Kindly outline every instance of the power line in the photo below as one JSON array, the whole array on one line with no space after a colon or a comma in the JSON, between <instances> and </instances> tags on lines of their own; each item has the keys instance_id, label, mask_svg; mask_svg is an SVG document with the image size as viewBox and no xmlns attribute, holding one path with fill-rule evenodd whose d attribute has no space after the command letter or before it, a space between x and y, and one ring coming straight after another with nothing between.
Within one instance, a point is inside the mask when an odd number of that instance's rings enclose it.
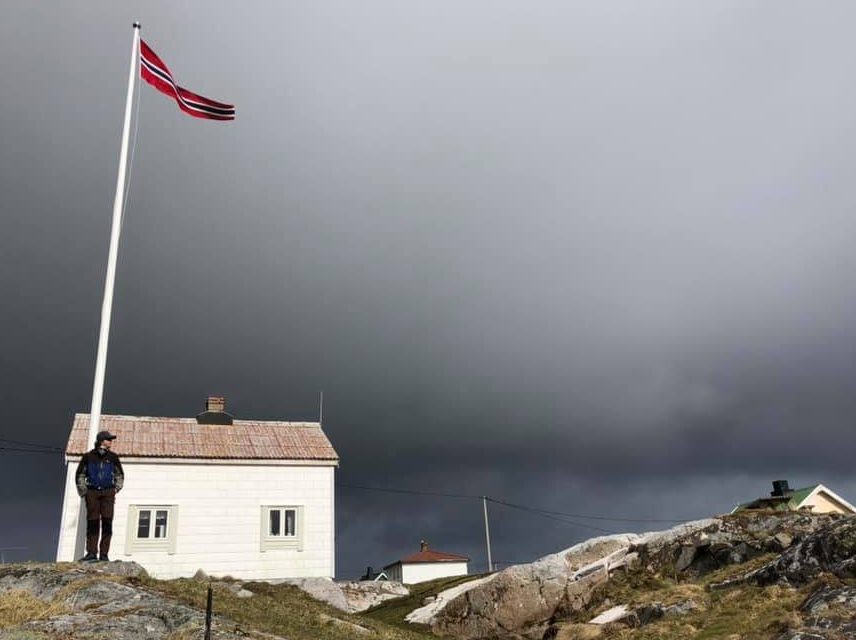
<instances>
[{"instance_id":1,"label":"power line","mask_svg":"<svg viewBox=\"0 0 856 640\"><path fill-rule=\"evenodd\" d=\"M563 512L522 505L503 500L487 497L487 501L511 508L523 510L565 523L592 529L608 533L620 533L614 531L568 520L568 518L580 518L586 520L594 520L614 522L641 523L678 523L688 521L685 519L627 518ZM463 499L475 499L482 500L484 496L469 494L459 494L378 487L340 483L339 487L379 492Z\"/></svg>"},{"instance_id":2,"label":"power line","mask_svg":"<svg viewBox=\"0 0 856 640\"><path fill-rule=\"evenodd\" d=\"M511 508L530 512L543 517L573 526L592 530L603 533L611 534L622 533L622 532L604 528L579 522L562 517L540 510L502 501L498 501L487 497L488 501Z\"/></svg>"},{"instance_id":3,"label":"power line","mask_svg":"<svg viewBox=\"0 0 856 640\"><path fill-rule=\"evenodd\" d=\"M430 492L410 490L385 488L339 483L338 486L340 487L380 492L439 497L455 498L462 499L476 499L481 500L482 496L463 494L456 494L436 492Z\"/></svg>"},{"instance_id":4,"label":"power line","mask_svg":"<svg viewBox=\"0 0 856 640\"><path fill-rule=\"evenodd\" d=\"M48 450L58 452L64 451L63 449L49 445L39 444L4 438L0 438L0 442L4 442L28 447Z\"/></svg>"},{"instance_id":5,"label":"power line","mask_svg":"<svg viewBox=\"0 0 856 640\"><path fill-rule=\"evenodd\" d=\"M567 517L619 522L640 523L650 522L659 523L671 523L686 522L688 519L663 519L641 518L626 518L606 516L602 516L554 511L533 507L528 507L523 505L519 505L488 497L487 500L491 502L513 508L544 514Z\"/></svg>"},{"instance_id":6,"label":"power line","mask_svg":"<svg viewBox=\"0 0 856 640\"><path fill-rule=\"evenodd\" d=\"M13 447L0 446L0 451L7 452L25 453L29 453L48 454L55 455L62 452L62 450L31 449Z\"/></svg>"}]
</instances>

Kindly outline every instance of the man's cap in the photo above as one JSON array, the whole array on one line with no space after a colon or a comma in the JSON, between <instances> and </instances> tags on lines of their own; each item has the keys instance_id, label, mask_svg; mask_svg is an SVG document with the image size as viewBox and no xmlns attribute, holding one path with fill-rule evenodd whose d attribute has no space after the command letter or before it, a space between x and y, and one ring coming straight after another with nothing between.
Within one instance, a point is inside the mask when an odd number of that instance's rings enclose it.
<instances>
[{"instance_id":1,"label":"man's cap","mask_svg":"<svg viewBox=\"0 0 856 640\"><path fill-rule=\"evenodd\" d=\"M116 439L116 435L112 434L108 431L100 431L96 437L96 441L99 442L106 440L110 440L111 441Z\"/></svg>"}]
</instances>

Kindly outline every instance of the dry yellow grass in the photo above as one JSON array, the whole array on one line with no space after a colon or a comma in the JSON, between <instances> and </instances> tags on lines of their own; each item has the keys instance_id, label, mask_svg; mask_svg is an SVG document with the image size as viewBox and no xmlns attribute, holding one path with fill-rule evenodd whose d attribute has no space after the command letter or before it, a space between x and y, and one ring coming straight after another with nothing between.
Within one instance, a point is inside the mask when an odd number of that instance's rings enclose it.
<instances>
[{"instance_id":1,"label":"dry yellow grass","mask_svg":"<svg viewBox=\"0 0 856 640\"><path fill-rule=\"evenodd\" d=\"M25 590L11 590L0 595L0 629L14 627L29 621L42 619L70 612L68 608L64 603L57 601L48 603L38 599Z\"/></svg>"}]
</instances>

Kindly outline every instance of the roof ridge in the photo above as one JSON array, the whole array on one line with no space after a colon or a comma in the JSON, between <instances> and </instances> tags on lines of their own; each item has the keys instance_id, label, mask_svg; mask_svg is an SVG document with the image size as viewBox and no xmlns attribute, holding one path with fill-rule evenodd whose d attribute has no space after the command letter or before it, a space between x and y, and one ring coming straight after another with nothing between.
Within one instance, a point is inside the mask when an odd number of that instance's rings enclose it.
<instances>
[{"instance_id":1,"label":"roof ridge","mask_svg":"<svg viewBox=\"0 0 856 640\"><path fill-rule=\"evenodd\" d=\"M119 414L101 414L101 419L116 419L134 421L168 421L173 422L177 421L197 424L196 417L147 416L143 415ZM321 426L321 422L315 421L301 420L295 421L277 420L253 419L234 419L232 424L277 424L293 426ZM78 413L75 413L75 420L90 417L89 413ZM230 426L228 425L205 425L208 426Z\"/></svg>"}]
</instances>

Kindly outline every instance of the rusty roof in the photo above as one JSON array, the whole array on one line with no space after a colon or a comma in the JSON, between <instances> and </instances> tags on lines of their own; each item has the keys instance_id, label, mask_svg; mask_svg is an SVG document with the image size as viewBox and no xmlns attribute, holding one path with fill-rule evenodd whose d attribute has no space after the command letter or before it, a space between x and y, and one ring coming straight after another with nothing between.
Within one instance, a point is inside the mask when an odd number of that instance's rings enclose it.
<instances>
[{"instance_id":1,"label":"rusty roof","mask_svg":"<svg viewBox=\"0 0 856 640\"><path fill-rule=\"evenodd\" d=\"M121 456L138 457L231 459L252 460L311 460L338 461L338 455L317 422L298 422L235 420L232 425L199 424L195 418L148 417L116 415L101 415L101 428L116 435L112 450ZM76 414L66 449L67 456L81 455L94 447L88 436L89 414Z\"/></svg>"},{"instance_id":2,"label":"rusty roof","mask_svg":"<svg viewBox=\"0 0 856 640\"><path fill-rule=\"evenodd\" d=\"M446 562L465 562L470 560L465 556L427 549L427 550L417 552L403 558L395 563L386 566L385 569L398 563L405 564L425 563Z\"/></svg>"}]
</instances>

